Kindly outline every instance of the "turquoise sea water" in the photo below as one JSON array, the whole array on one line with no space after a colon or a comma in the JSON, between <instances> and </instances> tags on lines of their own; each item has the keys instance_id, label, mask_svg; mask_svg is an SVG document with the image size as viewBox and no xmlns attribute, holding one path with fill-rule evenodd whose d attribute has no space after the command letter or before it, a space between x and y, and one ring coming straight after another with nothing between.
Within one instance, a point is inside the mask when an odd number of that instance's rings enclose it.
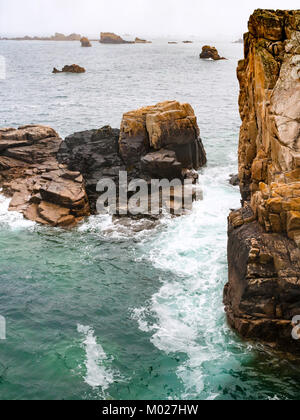
<instances>
[{"instance_id":1,"label":"turquoise sea water","mask_svg":"<svg viewBox=\"0 0 300 420\"><path fill-rule=\"evenodd\" d=\"M243 342L227 327L222 302L222 292L227 279L226 250L226 221L229 209L239 207L239 190L228 183L228 175L237 171L237 146L240 121L237 108L238 90L235 71L237 61L242 55L242 45L220 43L216 46L229 60L220 62L200 61L198 57L202 43L169 45L161 40L149 45L104 46L96 43L89 49L81 49L77 43L35 42L0 42L0 54L7 59L7 79L0 82L0 126L15 126L31 123L49 124L63 136L78 130L101 127L107 123L118 128L123 112L160 101L174 99L189 102L195 109L208 156L208 166L200 171L204 200L196 203L192 213L181 218L163 220L154 230L139 230L135 223L125 225L114 222L108 217L91 217L71 232L38 226L7 210L8 200L0 196L0 314L7 319L7 339L0 342L0 399L297 399L300 395L300 366L259 346ZM51 75L52 68L73 63L85 66L88 73L81 75Z\"/></svg>"}]
</instances>

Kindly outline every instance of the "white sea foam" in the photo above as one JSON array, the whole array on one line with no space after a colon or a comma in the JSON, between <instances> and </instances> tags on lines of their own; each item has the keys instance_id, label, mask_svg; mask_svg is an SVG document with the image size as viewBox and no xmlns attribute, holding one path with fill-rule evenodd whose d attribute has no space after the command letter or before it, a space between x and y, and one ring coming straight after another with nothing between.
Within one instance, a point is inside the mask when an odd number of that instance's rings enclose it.
<instances>
[{"instance_id":1,"label":"white sea foam","mask_svg":"<svg viewBox=\"0 0 300 420\"><path fill-rule=\"evenodd\" d=\"M13 230L18 229L33 227L36 223L25 219L22 214L21 214L17 212L12 212L8 210L10 201L11 199L6 197L1 194L1 189L0 192L0 226L7 227L8 227Z\"/></svg>"},{"instance_id":2,"label":"white sea foam","mask_svg":"<svg viewBox=\"0 0 300 420\"><path fill-rule=\"evenodd\" d=\"M84 379L87 384L94 388L101 387L102 391L105 392L114 381L115 375L113 371L109 366L112 360L108 358L101 345L97 343L94 331L91 327L78 324L77 328L78 332L84 336L83 343L83 347L85 348L86 356L85 365L86 369L86 373Z\"/></svg>"},{"instance_id":3,"label":"white sea foam","mask_svg":"<svg viewBox=\"0 0 300 420\"><path fill-rule=\"evenodd\" d=\"M204 200L195 203L193 213L181 218L168 221L168 227L147 247L146 241L141 244L148 251L143 257L150 260L154 266L164 271L170 272L169 280L164 282L161 288L152 298L148 307L134 309L133 314L141 330L152 333L151 341L159 349L167 353L183 353L187 354L187 360L178 367L177 374L184 384L185 391L181 397L186 398L198 397L204 389L208 363L224 362L226 355L226 348L222 349L224 341L224 316L222 304L222 290L226 280L226 225L229 209L239 206L239 195L238 190L228 184L228 177L230 168L207 168L203 177L204 191ZM150 312L155 321L153 325L148 322ZM216 398L217 394L213 393L207 398Z\"/></svg>"}]
</instances>

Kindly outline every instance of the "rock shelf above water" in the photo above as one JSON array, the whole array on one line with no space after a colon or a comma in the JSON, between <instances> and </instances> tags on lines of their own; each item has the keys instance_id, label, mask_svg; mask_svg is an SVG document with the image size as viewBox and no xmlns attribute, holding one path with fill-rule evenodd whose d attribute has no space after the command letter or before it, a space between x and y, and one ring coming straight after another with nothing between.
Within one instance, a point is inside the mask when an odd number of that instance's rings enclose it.
<instances>
[{"instance_id":1,"label":"rock shelf above water","mask_svg":"<svg viewBox=\"0 0 300 420\"><path fill-rule=\"evenodd\" d=\"M229 281L225 289L224 300L229 322L242 336L263 341L281 348L289 352L300 352L299 342L292 339L292 318L296 315L300 315L300 128L300 11L286 11L256 10L249 20L249 31L244 37L245 58L239 62L237 73L240 84L239 108L242 121L239 143L239 172L240 188L243 201L243 208L232 213L229 218L228 260L229 264Z\"/></svg>"}]
</instances>

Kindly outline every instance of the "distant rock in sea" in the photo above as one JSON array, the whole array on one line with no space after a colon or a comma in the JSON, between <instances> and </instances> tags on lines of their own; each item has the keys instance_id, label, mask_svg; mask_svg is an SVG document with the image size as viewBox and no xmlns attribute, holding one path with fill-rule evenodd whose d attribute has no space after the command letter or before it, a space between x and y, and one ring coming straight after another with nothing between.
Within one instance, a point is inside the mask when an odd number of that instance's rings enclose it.
<instances>
[{"instance_id":1,"label":"distant rock in sea","mask_svg":"<svg viewBox=\"0 0 300 420\"><path fill-rule=\"evenodd\" d=\"M147 44L151 44L152 42L153 41L149 41L142 39L141 39L137 37L135 39L135 43Z\"/></svg>"},{"instance_id":2,"label":"distant rock in sea","mask_svg":"<svg viewBox=\"0 0 300 420\"><path fill-rule=\"evenodd\" d=\"M187 40L182 42L185 44L191 44L194 42L192 41Z\"/></svg>"},{"instance_id":3,"label":"distant rock in sea","mask_svg":"<svg viewBox=\"0 0 300 420\"><path fill-rule=\"evenodd\" d=\"M118 35L117 35L113 33L106 32L102 32L100 36L100 43L105 44L132 44L135 42L131 41L126 41Z\"/></svg>"},{"instance_id":4,"label":"distant rock in sea","mask_svg":"<svg viewBox=\"0 0 300 420\"><path fill-rule=\"evenodd\" d=\"M243 44L244 42L242 38L240 38L232 43L236 44Z\"/></svg>"},{"instance_id":5,"label":"distant rock in sea","mask_svg":"<svg viewBox=\"0 0 300 420\"><path fill-rule=\"evenodd\" d=\"M168 44L174 45L179 43L174 41L169 41Z\"/></svg>"},{"instance_id":6,"label":"distant rock in sea","mask_svg":"<svg viewBox=\"0 0 300 420\"><path fill-rule=\"evenodd\" d=\"M203 59L211 59L216 61L219 60L225 60L225 57L221 57L218 52L218 51L215 47L209 46L208 47L207 45L202 47L202 51L200 55L200 58Z\"/></svg>"},{"instance_id":7,"label":"distant rock in sea","mask_svg":"<svg viewBox=\"0 0 300 420\"><path fill-rule=\"evenodd\" d=\"M54 33L56 34L50 37L37 37L39 36L32 37L28 36L12 38L0 38L0 40L6 40L25 41L80 41L81 37L80 33L79 35L74 33L69 35L65 35L60 33Z\"/></svg>"},{"instance_id":8,"label":"distant rock in sea","mask_svg":"<svg viewBox=\"0 0 300 420\"><path fill-rule=\"evenodd\" d=\"M79 66L75 64L71 64L73 65L68 65L64 66L62 70L61 71L55 68L53 69L52 73L56 74L59 73L84 73L86 72L85 68Z\"/></svg>"},{"instance_id":9,"label":"distant rock in sea","mask_svg":"<svg viewBox=\"0 0 300 420\"><path fill-rule=\"evenodd\" d=\"M88 38L86 37L82 37L80 40L82 48L83 47L92 47L92 45Z\"/></svg>"}]
</instances>

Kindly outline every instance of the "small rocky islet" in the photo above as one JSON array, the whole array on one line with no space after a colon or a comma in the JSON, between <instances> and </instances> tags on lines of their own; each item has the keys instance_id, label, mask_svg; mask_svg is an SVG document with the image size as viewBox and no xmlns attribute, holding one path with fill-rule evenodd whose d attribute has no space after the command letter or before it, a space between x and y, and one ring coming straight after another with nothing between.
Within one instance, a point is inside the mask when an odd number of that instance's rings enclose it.
<instances>
[{"instance_id":1,"label":"small rocky islet","mask_svg":"<svg viewBox=\"0 0 300 420\"><path fill-rule=\"evenodd\" d=\"M64 73L73 73L77 74L84 73L86 72L85 68L82 67L76 64L71 64L73 65L65 65L62 70L58 70L58 69L54 67L52 72L53 74Z\"/></svg>"},{"instance_id":2,"label":"small rocky islet","mask_svg":"<svg viewBox=\"0 0 300 420\"><path fill-rule=\"evenodd\" d=\"M153 178L183 179L190 178L196 181L197 177L196 171L206 163L206 157L195 115L191 106L174 101L169 101L124 114L120 130L107 126L97 130L91 130L73 134L63 141L52 128L41 126L23 126L18 129L8 128L0 129L0 185L5 195L12 197L8 210L21 212L25 218L47 225L65 227L75 226L84 217L94 213L99 195L96 191L96 184L103 178L110 178L118 185L119 171L127 171L129 180L139 178L149 181Z\"/></svg>"},{"instance_id":3,"label":"small rocky islet","mask_svg":"<svg viewBox=\"0 0 300 420\"><path fill-rule=\"evenodd\" d=\"M215 47L206 45L202 47L202 51L200 54L200 59L210 59L215 61L222 60L226 60L226 58L219 55L218 51Z\"/></svg>"}]
</instances>

